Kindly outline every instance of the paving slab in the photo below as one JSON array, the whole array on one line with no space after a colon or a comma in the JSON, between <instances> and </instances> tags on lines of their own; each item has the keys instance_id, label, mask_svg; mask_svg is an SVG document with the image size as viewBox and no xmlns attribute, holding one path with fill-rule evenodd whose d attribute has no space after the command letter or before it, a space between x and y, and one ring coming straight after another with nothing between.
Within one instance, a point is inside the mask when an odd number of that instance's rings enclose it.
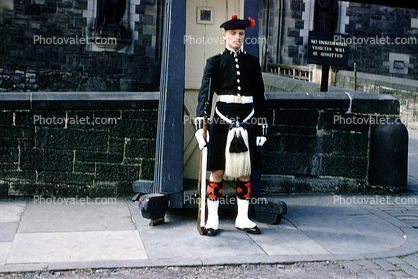
<instances>
[{"instance_id":1,"label":"paving slab","mask_svg":"<svg viewBox=\"0 0 418 279\"><path fill-rule=\"evenodd\" d=\"M142 260L148 258L139 233L134 224L128 207L124 199L118 199L111 203L64 203L56 202L46 203L30 201L26 204L26 210L21 218L19 227L13 239L13 244L7 254L6 264L28 264L62 262L76 262L80 263L94 261L125 260Z\"/></svg>"},{"instance_id":2,"label":"paving slab","mask_svg":"<svg viewBox=\"0 0 418 279\"><path fill-rule=\"evenodd\" d=\"M0 200L0 223L8 223L19 222L22 214L25 209L27 204L27 200L19 199L11 199L7 200Z\"/></svg>"},{"instance_id":3,"label":"paving slab","mask_svg":"<svg viewBox=\"0 0 418 279\"><path fill-rule=\"evenodd\" d=\"M2 265L6 264L6 260L10 250L12 243L13 242L0 242L0 265Z\"/></svg>"},{"instance_id":4,"label":"paving slab","mask_svg":"<svg viewBox=\"0 0 418 279\"><path fill-rule=\"evenodd\" d=\"M197 211L189 210L179 211L179 210L167 212L165 223L157 226L148 226L150 220L142 218L137 205L133 204L129 205L132 207L133 216L150 259L196 258L200 258L206 255L211 255L223 258L227 257L232 258L242 256L254 256L266 254L253 239L243 232L239 231L234 227L233 220L229 219L220 219L221 231L216 237L207 237L199 235L197 228Z\"/></svg>"},{"instance_id":5,"label":"paving slab","mask_svg":"<svg viewBox=\"0 0 418 279\"><path fill-rule=\"evenodd\" d=\"M108 231L86 232L67 232L45 233L17 233L5 264L41 263L58 262L74 262L117 260L147 259L147 255L137 230L129 231Z\"/></svg>"},{"instance_id":6,"label":"paving slab","mask_svg":"<svg viewBox=\"0 0 418 279\"><path fill-rule=\"evenodd\" d=\"M116 199L102 200L108 202L102 202L95 203L93 198L87 203L76 199L73 204L70 199L66 204L63 200L56 199L55 202L46 200L45 202L30 200L27 205L27 209L22 218L18 233L62 232L102 231L123 230L133 230L135 227L131 219L130 212L126 205L125 199Z\"/></svg>"},{"instance_id":7,"label":"paving slab","mask_svg":"<svg viewBox=\"0 0 418 279\"><path fill-rule=\"evenodd\" d=\"M313 240L333 254L360 254L397 248L405 244L404 234L400 229L370 212L358 206L351 204L341 204L338 202L334 204L336 200L334 195L323 195L319 196L287 196L282 198L288 206L288 214L284 217L288 220L299 230L303 232ZM350 196L346 196L346 201L348 201Z\"/></svg>"},{"instance_id":8,"label":"paving slab","mask_svg":"<svg viewBox=\"0 0 418 279\"><path fill-rule=\"evenodd\" d=\"M18 222L8 222L4 223L0 223L0 243L3 242L9 242L13 241L14 235L16 234L19 224Z\"/></svg>"}]
</instances>

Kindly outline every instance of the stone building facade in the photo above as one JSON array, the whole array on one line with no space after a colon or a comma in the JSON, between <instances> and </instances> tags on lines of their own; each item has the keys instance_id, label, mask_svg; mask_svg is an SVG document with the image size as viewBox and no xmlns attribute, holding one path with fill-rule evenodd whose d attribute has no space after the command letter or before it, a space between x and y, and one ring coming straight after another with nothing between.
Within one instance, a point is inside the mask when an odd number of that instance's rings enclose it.
<instances>
[{"instance_id":1,"label":"stone building facade","mask_svg":"<svg viewBox=\"0 0 418 279\"><path fill-rule=\"evenodd\" d=\"M389 76L413 79L418 79L418 63L417 59L418 47L418 17L417 10L343 1L337 1L337 12L336 33L348 34L351 40L349 66L353 67L356 62L358 71ZM260 47L265 62L269 62L292 65L307 65L307 56L308 34L314 27L315 0L265 0L260 2L260 36L267 38L267 44Z\"/></svg>"},{"instance_id":2,"label":"stone building facade","mask_svg":"<svg viewBox=\"0 0 418 279\"><path fill-rule=\"evenodd\" d=\"M114 23L111 18L105 24L101 18L107 12L99 7L109 0L27 0L21 1L5 0L0 2L0 73L0 92L15 91L21 92L34 91L158 91L160 72L162 25L162 5L160 0L120 0L123 5L119 10L120 16Z\"/></svg>"}]
</instances>

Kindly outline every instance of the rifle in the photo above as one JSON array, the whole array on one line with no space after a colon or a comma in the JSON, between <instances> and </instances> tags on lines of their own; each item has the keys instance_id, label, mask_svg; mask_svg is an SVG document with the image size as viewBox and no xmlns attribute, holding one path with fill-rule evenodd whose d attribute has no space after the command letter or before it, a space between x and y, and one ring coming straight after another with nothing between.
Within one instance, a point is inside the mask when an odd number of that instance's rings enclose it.
<instances>
[{"instance_id":1,"label":"rifle","mask_svg":"<svg viewBox=\"0 0 418 279\"><path fill-rule=\"evenodd\" d=\"M206 181L207 159L207 146L202 148L200 156L200 162L198 182L198 196L200 193L200 198L198 198L198 214L197 229L202 236L206 233L204 229L206 221ZM207 110L209 109L211 94L211 77L209 80L208 94L208 98L204 105L204 109L203 132L203 137L206 142L207 130L207 117L208 115Z\"/></svg>"},{"instance_id":2,"label":"rifle","mask_svg":"<svg viewBox=\"0 0 418 279\"><path fill-rule=\"evenodd\" d=\"M198 193L200 194L200 198L198 198L198 217L197 228L201 236L204 234L205 221L206 217L206 179L207 157L207 146L202 148L200 158L200 164L198 182ZM206 141L207 125L207 121L205 116L203 126L203 136Z\"/></svg>"}]
</instances>

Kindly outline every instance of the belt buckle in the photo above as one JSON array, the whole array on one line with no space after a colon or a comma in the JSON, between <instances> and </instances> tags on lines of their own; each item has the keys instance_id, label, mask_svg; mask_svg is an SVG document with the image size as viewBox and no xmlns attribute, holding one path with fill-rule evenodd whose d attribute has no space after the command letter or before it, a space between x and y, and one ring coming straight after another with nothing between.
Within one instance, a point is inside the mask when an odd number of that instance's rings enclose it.
<instances>
[{"instance_id":1,"label":"belt buckle","mask_svg":"<svg viewBox=\"0 0 418 279\"><path fill-rule=\"evenodd\" d=\"M243 102L243 96L239 95L237 95L235 96L234 94L234 103L237 103L242 104Z\"/></svg>"}]
</instances>

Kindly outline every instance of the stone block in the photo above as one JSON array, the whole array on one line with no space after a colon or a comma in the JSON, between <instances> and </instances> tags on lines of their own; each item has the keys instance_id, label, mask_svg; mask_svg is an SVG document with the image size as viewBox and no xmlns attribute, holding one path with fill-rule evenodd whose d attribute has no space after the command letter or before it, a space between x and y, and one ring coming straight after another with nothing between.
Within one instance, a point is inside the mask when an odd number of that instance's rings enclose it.
<instances>
[{"instance_id":1,"label":"stone block","mask_svg":"<svg viewBox=\"0 0 418 279\"><path fill-rule=\"evenodd\" d=\"M95 181L93 186L88 188L88 195L91 197L114 197L116 196L117 188L116 182L112 181Z\"/></svg>"},{"instance_id":2,"label":"stone block","mask_svg":"<svg viewBox=\"0 0 418 279\"><path fill-rule=\"evenodd\" d=\"M135 5L135 14L143 14L145 9L145 5Z\"/></svg>"},{"instance_id":3,"label":"stone block","mask_svg":"<svg viewBox=\"0 0 418 279\"><path fill-rule=\"evenodd\" d=\"M140 158L154 158L155 156L155 152L156 144L155 140L139 139L132 139L127 142L125 149L125 156L127 157Z\"/></svg>"},{"instance_id":4,"label":"stone block","mask_svg":"<svg viewBox=\"0 0 418 279\"><path fill-rule=\"evenodd\" d=\"M88 8L88 1L84 0L75 0L74 3L74 9L87 10Z\"/></svg>"},{"instance_id":5,"label":"stone block","mask_svg":"<svg viewBox=\"0 0 418 279\"><path fill-rule=\"evenodd\" d=\"M95 171L95 163L93 162L80 162L76 161L75 163L74 161L74 172L89 173L94 173Z\"/></svg>"},{"instance_id":6,"label":"stone block","mask_svg":"<svg viewBox=\"0 0 418 279\"><path fill-rule=\"evenodd\" d=\"M262 151L282 151L283 149L283 142L282 144L283 135L279 134L273 134L269 135L268 134L267 141L263 147Z\"/></svg>"},{"instance_id":7,"label":"stone block","mask_svg":"<svg viewBox=\"0 0 418 279\"><path fill-rule=\"evenodd\" d=\"M9 186L8 184L3 182L4 181L0 181L0 199L4 199L8 197L9 193Z\"/></svg>"},{"instance_id":8,"label":"stone block","mask_svg":"<svg viewBox=\"0 0 418 279\"><path fill-rule=\"evenodd\" d=\"M274 121L275 125L279 125L300 126L308 127L313 126L318 126L318 116L319 114L317 110L311 110L291 109L288 110L275 110L274 114L275 116Z\"/></svg>"},{"instance_id":9,"label":"stone block","mask_svg":"<svg viewBox=\"0 0 418 279\"><path fill-rule=\"evenodd\" d=\"M332 153L334 141L332 135L317 135L316 142L316 153L323 154L328 154Z\"/></svg>"},{"instance_id":10,"label":"stone block","mask_svg":"<svg viewBox=\"0 0 418 279\"><path fill-rule=\"evenodd\" d=\"M141 120L151 121L155 121L156 118L157 120L158 115L158 111L156 110L143 110L137 109L139 110L126 110L122 111L122 119L132 120L136 119Z\"/></svg>"},{"instance_id":11,"label":"stone block","mask_svg":"<svg viewBox=\"0 0 418 279\"><path fill-rule=\"evenodd\" d=\"M317 144L317 137L315 136L297 135L286 135L284 136L283 137L283 151L285 152L296 153L314 153L316 152Z\"/></svg>"},{"instance_id":12,"label":"stone block","mask_svg":"<svg viewBox=\"0 0 418 279\"><path fill-rule=\"evenodd\" d=\"M309 127L299 126L292 126L280 125L276 126L270 125L268 129L268 134L278 134L307 135L316 135L317 133L317 128L313 126Z\"/></svg>"},{"instance_id":13,"label":"stone block","mask_svg":"<svg viewBox=\"0 0 418 279\"><path fill-rule=\"evenodd\" d=\"M263 164L263 174L268 174L272 175L276 174L287 175L299 175L314 176L318 175L319 161L318 155L312 154L296 153L274 152L262 152Z\"/></svg>"},{"instance_id":14,"label":"stone block","mask_svg":"<svg viewBox=\"0 0 418 279\"><path fill-rule=\"evenodd\" d=\"M116 183L116 195L120 197L123 197L130 196L134 195L134 192L132 188L132 181L121 181Z\"/></svg>"},{"instance_id":15,"label":"stone block","mask_svg":"<svg viewBox=\"0 0 418 279\"><path fill-rule=\"evenodd\" d=\"M41 171L40 173L39 171L38 182L41 183L55 183L62 184L83 185L92 185L93 183L94 178L94 174L77 173L69 172L46 171Z\"/></svg>"},{"instance_id":16,"label":"stone block","mask_svg":"<svg viewBox=\"0 0 418 279\"><path fill-rule=\"evenodd\" d=\"M17 163L18 161L19 154L18 143L17 139L13 138L0 138L0 162L3 163Z\"/></svg>"},{"instance_id":17,"label":"stone block","mask_svg":"<svg viewBox=\"0 0 418 279\"><path fill-rule=\"evenodd\" d=\"M151 159L146 158L141 160L141 166L140 179L153 180L154 178L155 158Z\"/></svg>"},{"instance_id":18,"label":"stone block","mask_svg":"<svg viewBox=\"0 0 418 279\"><path fill-rule=\"evenodd\" d=\"M0 111L0 125L12 125L13 123L13 112L7 111Z\"/></svg>"},{"instance_id":19,"label":"stone block","mask_svg":"<svg viewBox=\"0 0 418 279\"><path fill-rule=\"evenodd\" d=\"M96 171L96 179L102 181L134 181L140 179L139 175L140 169L139 165L117 165L97 164Z\"/></svg>"},{"instance_id":20,"label":"stone block","mask_svg":"<svg viewBox=\"0 0 418 279\"><path fill-rule=\"evenodd\" d=\"M122 119L122 111L120 110L95 110L94 113L94 117L107 118L114 118L120 120L118 119Z\"/></svg>"},{"instance_id":21,"label":"stone block","mask_svg":"<svg viewBox=\"0 0 418 279\"><path fill-rule=\"evenodd\" d=\"M111 136L121 137L136 138L156 138L157 118L152 121L139 121L122 119L122 120L118 122L118 125L114 125L108 129Z\"/></svg>"},{"instance_id":22,"label":"stone block","mask_svg":"<svg viewBox=\"0 0 418 279\"><path fill-rule=\"evenodd\" d=\"M362 120L361 122L353 120L360 117L365 118L370 117L366 115L360 115L347 114L336 112L320 112L319 118L318 129L332 131L332 130L341 131L351 131L367 133L369 129L369 124Z\"/></svg>"},{"instance_id":23,"label":"stone block","mask_svg":"<svg viewBox=\"0 0 418 279\"><path fill-rule=\"evenodd\" d=\"M109 140L108 148L109 152L123 153L125 148L125 139L123 138L114 137L110 137Z\"/></svg>"},{"instance_id":24,"label":"stone block","mask_svg":"<svg viewBox=\"0 0 418 279\"><path fill-rule=\"evenodd\" d=\"M1 135L2 137L19 138L34 138L35 134L35 130L34 127L29 127L9 126L4 126L2 127L1 128Z\"/></svg>"},{"instance_id":25,"label":"stone block","mask_svg":"<svg viewBox=\"0 0 418 279\"><path fill-rule=\"evenodd\" d=\"M331 176L353 178L365 178L367 175L367 170L368 162L367 157L348 156L326 155L320 155L319 169L318 174L321 176Z\"/></svg>"},{"instance_id":26,"label":"stone block","mask_svg":"<svg viewBox=\"0 0 418 279\"><path fill-rule=\"evenodd\" d=\"M82 28L86 26L87 26L87 19L85 18L75 18L74 21L74 27Z\"/></svg>"},{"instance_id":27,"label":"stone block","mask_svg":"<svg viewBox=\"0 0 418 279\"><path fill-rule=\"evenodd\" d=\"M263 175L261 179L261 190L263 195L272 195L282 193L295 193L294 182L294 177L292 176L276 175ZM309 188L305 190L309 191Z\"/></svg>"},{"instance_id":28,"label":"stone block","mask_svg":"<svg viewBox=\"0 0 418 279\"><path fill-rule=\"evenodd\" d=\"M357 191L364 188L366 180L364 179L358 179L335 177L327 177L323 178L313 177L296 177L294 180L294 192L299 193L310 193L345 192L350 192Z\"/></svg>"},{"instance_id":29,"label":"stone block","mask_svg":"<svg viewBox=\"0 0 418 279\"><path fill-rule=\"evenodd\" d=\"M75 153L75 161L78 162L90 162L111 163L122 163L123 161L123 153L121 152L110 152L96 151L92 151L76 150Z\"/></svg>"},{"instance_id":30,"label":"stone block","mask_svg":"<svg viewBox=\"0 0 418 279\"><path fill-rule=\"evenodd\" d=\"M97 151L107 151L107 132L98 130L89 130L54 128L45 127L41 127L37 130L36 141L36 147L41 148L66 149L71 149Z\"/></svg>"},{"instance_id":31,"label":"stone block","mask_svg":"<svg viewBox=\"0 0 418 279\"><path fill-rule=\"evenodd\" d=\"M73 151L42 149L22 149L20 155L20 168L23 170L35 170L39 171L43 170L56 171L62 171L71 172L73 168L73 158L74 156Z\"/></svg>"},{"instance_id":32,"label":"stone block","mask_svg":"<svg viewBox=\"0 0 418 279\"><path fill-rule=\"evenodd\" d=\"M368 145L369 139L367 133L357 133L343 132L335 131L333 137L333 154L339 155L362 156L367 156L368 150Z\"/></svg>"},{"instance_id":33,"label":"stone block","mask_svg":"<svg viewBox=\"0 0 418 279\"><path fill-rule=\"evenodd\" d=\"M139 23L145 25L152 25L153 23L153 16L151 15L140 15L139 18Z\"/></svg>"},{"instance_id":34,"label":"stone block","mask_svg":"<svg viewBox=\"0 0 418 279\"><path fill-rule=\"evenodd\" d=\"M0 177L3 179L8 180L12 180L27 181L34 182L36 179L37 173L33 170L26 170L6 169L0 169Z\"/></svg>"}]
</instances>

